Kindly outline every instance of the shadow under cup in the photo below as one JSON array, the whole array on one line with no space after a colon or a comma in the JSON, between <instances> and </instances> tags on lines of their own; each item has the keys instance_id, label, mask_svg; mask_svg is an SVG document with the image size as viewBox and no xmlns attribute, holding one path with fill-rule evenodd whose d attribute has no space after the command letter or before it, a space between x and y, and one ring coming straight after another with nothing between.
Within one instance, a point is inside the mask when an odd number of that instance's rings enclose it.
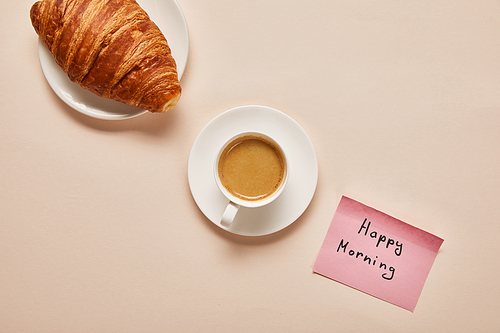
<instances>
[{"instance_id":1,"label":"shadow under cup","mask_svg":"<svg viewBox=\"0 0 500 333\"><path fill-rule=\"evenodd\" d=\"M222 219L221 224L226 226L230 225L240 206L252 208L261 207L270 203L281 194L286 184L288 176L288 165L285 153L277 142L267 135L259 132L244 132L230 138L220 150L214 164L214 176L217 184L222 193L230 200Z\"/></svg>"}]
</instances>

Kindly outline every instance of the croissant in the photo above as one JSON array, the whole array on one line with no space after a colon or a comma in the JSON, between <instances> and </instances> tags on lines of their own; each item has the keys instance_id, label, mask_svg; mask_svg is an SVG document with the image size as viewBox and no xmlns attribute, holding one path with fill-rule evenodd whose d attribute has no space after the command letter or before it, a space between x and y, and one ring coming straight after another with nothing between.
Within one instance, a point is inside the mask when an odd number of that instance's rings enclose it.
<instances>
[{"instance_id":1,"label":"croissant","mask_svg":"<svg viewBox=\"0 0 500 333\"><path fill-rule=\"evenodd\" d=\"M42 0L33 4L30 11L31 22L36 32L53 56L56 62L68 76L70 80L99 96L115 100L153 112L165 112L176 106L181 94L181 88L178 77L176 64L166 39L160 30L135 0Z\"/></svg>"}]
</instances>

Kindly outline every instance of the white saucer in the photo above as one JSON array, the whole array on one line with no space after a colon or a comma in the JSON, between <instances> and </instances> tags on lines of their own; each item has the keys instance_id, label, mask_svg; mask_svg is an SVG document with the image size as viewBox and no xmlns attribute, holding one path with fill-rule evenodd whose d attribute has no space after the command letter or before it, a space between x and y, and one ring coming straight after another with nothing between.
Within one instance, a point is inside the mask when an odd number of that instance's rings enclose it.
<instances>
[{"instance_id":1,"label":"white saucer","mask_svg":"<svg viewBox=\"0 0 500 333\"><path fill-rule=\"evenodd\" d=\"M308 136L298 123L284 113L268 107L260 106L242 106L227 111L214 118L200 133L195 141L190 154L188 165L188 177L190 189L196 203L207 218L219 227L235 234L250 236L258 236L270 234L281 230L288 226L301 216L308 206L313 197L316 188L318 177L318 165L315 150ZM220 219L228 201L218 188L213 175L213 164L220 147L231 137L240 131L257 131L269 134L281 145L289 161L290 172L288 182L282 194L273 202L265 207L257 208L241 208L229 229L220 225Z\"/></svg>"},{"instance_id":2,"label":"white saucer","mask_svg":"<svg viewBox=\"0 0 500 333\"><path fill-rule=\"evenodd\" d=\"M58 96L67 104L74 109L82 113L95 118L110 120L126 119L138 116L147 112L146 110L131 106L112 100L100 97L82 88L77 84L70 81L68 77L56 63L51 54L43 44L39 37L38 45L40 62L44 74L51 87ZM179 81L182 76L186 66L188 56L189 44L189 39L187 23L181 9L176 0L136 0L140 5L149 15L151 19L155 22L167 39L177 66Z\"/></svg>"}]
</instances>

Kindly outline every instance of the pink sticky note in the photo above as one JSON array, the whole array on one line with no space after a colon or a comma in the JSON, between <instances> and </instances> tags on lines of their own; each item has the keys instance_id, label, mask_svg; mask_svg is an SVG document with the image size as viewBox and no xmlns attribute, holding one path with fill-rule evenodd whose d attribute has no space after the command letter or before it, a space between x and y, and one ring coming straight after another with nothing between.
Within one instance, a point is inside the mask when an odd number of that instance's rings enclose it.
<instances>
[{"instance_id":1,"label":"pink sticky note","mask_svg":"<svg viewBox=\"0 0 500 333\"><path fill-rule=\"evenodd\" d=\"M435 258L444 239L440 238L354 200L343 196L340 202L314 265L313 271L317 273L413 312Z\"/></svg>"}]
</instances>

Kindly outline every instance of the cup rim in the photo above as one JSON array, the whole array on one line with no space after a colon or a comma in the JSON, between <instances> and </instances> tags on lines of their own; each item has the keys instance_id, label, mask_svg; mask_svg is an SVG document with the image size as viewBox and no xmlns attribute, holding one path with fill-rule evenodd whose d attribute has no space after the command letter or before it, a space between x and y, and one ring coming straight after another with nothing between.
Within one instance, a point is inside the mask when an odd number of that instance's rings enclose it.
<instances>
[{"instance_id":1,"label":"cup rim","mask_svg":"<svg viewBox=\"0 0 500 333\"><path fill-rule=\"evenodd\" d=\"M224 142L216 156L213 167L213 172L216 183L219 189L229 201L241 206L249 208L255 208L264 206L274 201L283 191L289 177L289 170L290 168L286 154L282 147L272 136L260 131L242 131L232 136ZM233 195L222 185L218 173L218 165L221 154L228 145L236 139L247 135L254 135L263 137L273 143L280 151L285 161L285 176L279 188L270 196L263 199L252 201L244 200Z\"/></svg>"}]
</instances>

